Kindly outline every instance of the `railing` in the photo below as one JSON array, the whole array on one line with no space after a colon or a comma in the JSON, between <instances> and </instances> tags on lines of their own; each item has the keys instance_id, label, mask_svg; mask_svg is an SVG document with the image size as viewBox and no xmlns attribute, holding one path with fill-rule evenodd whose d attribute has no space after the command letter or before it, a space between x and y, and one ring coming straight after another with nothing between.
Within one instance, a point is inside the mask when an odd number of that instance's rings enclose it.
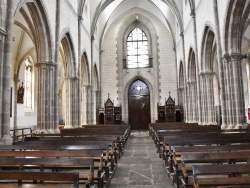
<instances>
[{"instance_id":1,"label":"railing","mask_svg":"<svg viewBox=\"0 0 250 188\"><path fill-rule=\"evenodd\" d=\"M33 132L34 131L30 128L18 128L14 129L11 129L10 131L10 135L13 139L13 141L23 141L26 136L32 136Z\"/></svg>"}]
</instances>

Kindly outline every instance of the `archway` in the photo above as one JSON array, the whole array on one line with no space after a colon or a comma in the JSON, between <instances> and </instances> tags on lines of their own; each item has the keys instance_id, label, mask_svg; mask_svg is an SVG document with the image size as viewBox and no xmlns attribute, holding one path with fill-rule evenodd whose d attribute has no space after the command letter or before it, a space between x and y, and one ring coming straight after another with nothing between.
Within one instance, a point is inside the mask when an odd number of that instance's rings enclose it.
<instances>
[{"instance_id":1,"label":"archway","mask_svg":"<svg viewBox=\"0 0 250 188\"><path fill-rule=\"evenodd\" d=\"M148 125L151 121L150 110L150 91L148 87L144 82L140 80L136 80L136 81L132 83L128 91L128 104L129 118L129 122L131 126L132 129L135 130L144 129L142 130L148 129Z\"/></svg>"}]
</instances>

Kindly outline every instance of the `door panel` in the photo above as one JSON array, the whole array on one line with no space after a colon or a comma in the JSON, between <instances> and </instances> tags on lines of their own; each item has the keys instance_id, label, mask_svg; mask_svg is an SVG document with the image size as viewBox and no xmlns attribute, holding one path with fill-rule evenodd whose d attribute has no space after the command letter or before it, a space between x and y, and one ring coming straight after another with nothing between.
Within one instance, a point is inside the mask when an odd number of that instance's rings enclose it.
<instances>
[{"instance_id":1,"label":"door panel","mask_svg":"<svg viewBox=\"0 0 250 188\"><path fill-rule=\"evenodd\" d=\"M129 90L129 98L128 96L129 103L128 101L129 109L129 122L133 130L146 129L148 129L148 124L149 124L151 120L150 113L150 99L149 90L146 84L143 82L139 80L136 80L131 86Z\"/></svg>"}]
</instances>

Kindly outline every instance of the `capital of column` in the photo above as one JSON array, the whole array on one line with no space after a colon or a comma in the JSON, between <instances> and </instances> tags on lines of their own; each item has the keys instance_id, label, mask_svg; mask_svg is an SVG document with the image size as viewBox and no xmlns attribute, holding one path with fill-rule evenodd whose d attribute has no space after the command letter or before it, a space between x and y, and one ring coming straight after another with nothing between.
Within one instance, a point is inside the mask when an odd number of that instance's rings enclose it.
<instances>
[{"instance_id":1,"label":"capital of column","mask_svg":"<svg viewBox=\"0 0 250 188\"><path fill-rule=\"evenodd\" d=\"M78 20L79 22L83 22L83 17L82 16L78 16Z\"/></svg>"},{"instance_id":2,"label":"capital of column","mask_svg":"<svg viewBox=\"0 0 250 188\"><path fill-rule=\"evenodd\" d=\"M6 35L6 31L1 28L0 29L0 41L1 43Z\"/></svg>"},{"instance_id":3,"label":"capital of column","mask_svg":"<svg viewBox=\"0 0 250 188\"><path fill-rule=\"evenodd\" d=\"M48 62L46 61L40 61L36 63L35 64L34 66L38 68L46 68L48 64Z\"/></svg>"},{"instance_id":4,"label":"capital of column","mask_svg":"<svg viewBox=\"0 0 250 188\"><path fill-rule=\"evenodd\" d=\"M188 80L187 85L195 85L196 83L196 81L189 81Z\"/></svg>"},{"instance_id":5,"label":"capital of column","mask_svg":"<svg viewBox=\"0 0 250 188\"><path fill-rule=\"evenodd\" d=\"M104 50L100 50L99 53L101 56L105 51Z\"/></svg>"},{"instance_id":6,"label":"capital of column","mask_svg":"<svg viewBox=\"0 0 250 188\"><path fill-rule=\"evenodd\" d=\"M247 57L247 56L240 53L231 53L229 56L231 61L229 62L241 62L242 59Z\"/></svg>"},{"instance_id":7,"label":"capital of column","mask_svg":"<svg viewBox=\"0 0 250 188\"><path fill-rule=\"evenodd\" d=\"M213 72L209 71L211 72L205 72L205 75L208 76L214 76L215 74L215 72Z\"/></svg>"},{"instance_id":8,"label":"capital of column","mask_svg":"<svg viewBox=\"0 0 250 188\"><path fill-rule=\"evenodd\" d=\"M19 81L21 80L19 79L17 74L15 74L13 79L16 85Z\"/></svg>"},{"instance_id":9,"label":"capital of column","mask_svg":"<svg viewBox=\"0 0 250 188\"><path fill-rule=\"evenodd\" d=\"M221 57L224 62L225 63L229 63L230 59L230 57L228 53L224 53L226 54L222 55L222 57Z\"/></svg>"},{"instance_id":10,"label":"capital of column","mask_svg":"<svg viewBox=\"0 0 250 188\"><path fill-rule=\"evenodd\" d=\"M2 28L0 28L0 35L2 35L6 36L6 31Z\"/></svg>"},{"instance_id":11,"label":"capital of column","mask_svg":"<svg viewBox=\"0 0 250 188\"><path fill-rule=\"evenodd\" d=\"M63 79L68 80L77 80L79 78L71 76L68 76Z\"/></svg>"},{"instance_id":12,"label":"capital of column","mask_svg":"<svg viewBox=\"0 0 250 188\"><path fill-rule=\"evenodd\" d=\"M53 61L48 61L47 64L49 66L56 66L56 63Z\"/></svg>"},{"instance_id":13,"label":"capital of column","mask_svg":"<svg viewBox=\"0 0 250 188\"><path fill-rule=\"evenodd\" d=\"M182 92L184 89L184 87L180 87L176 90L178 90L178 92Z\"/></svg>"},{"instance_id":14,"label":"capital of column","mask_svg":"<svg viewBox=\"0 0 250 188\"><path fill-rule=\"evenodd\" d=\"M193 19L195 17L195 13L196 14L194 9L192 9L190 13L190 15Z\"/></svg>"},{"instance_id":15,"label":"capital of column","mask_svg":"<svg viewBox=\"0 0 250 188\"><path fill-rule=\"evenodd\" d=\"M182 30L180 33L181 38L182 37L184 36L184 32Z\"/></svg>"},{"instance_id":16,"label":"capital of column","mask_svg":"<svg viewBox=\"0 0 250 188\"><path fill-rule=\"evenodd\" d=\"M91 36L91 42L94 42L95 39L94 36Z\"/></svg>"}]
</instances>

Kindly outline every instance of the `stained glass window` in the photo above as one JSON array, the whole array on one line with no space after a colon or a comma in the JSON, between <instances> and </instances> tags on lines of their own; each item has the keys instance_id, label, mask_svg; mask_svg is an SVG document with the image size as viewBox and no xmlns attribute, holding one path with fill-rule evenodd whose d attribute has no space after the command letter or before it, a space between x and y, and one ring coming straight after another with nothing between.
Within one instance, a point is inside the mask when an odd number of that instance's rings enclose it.
<instances>
[{"instance_id":1,"label":"stained glass window","mask_svg":"<svg viewBox=\"0 0 250 188\"><path fill-rule=\"evenodd\" d=\"M30 61L27 59L25 62L25 78L24 89L25 87L24 92L24 104L25 108L32 108L32 82L32 78L31 65L32 65Z\"/></svg>"}]
</instances>

